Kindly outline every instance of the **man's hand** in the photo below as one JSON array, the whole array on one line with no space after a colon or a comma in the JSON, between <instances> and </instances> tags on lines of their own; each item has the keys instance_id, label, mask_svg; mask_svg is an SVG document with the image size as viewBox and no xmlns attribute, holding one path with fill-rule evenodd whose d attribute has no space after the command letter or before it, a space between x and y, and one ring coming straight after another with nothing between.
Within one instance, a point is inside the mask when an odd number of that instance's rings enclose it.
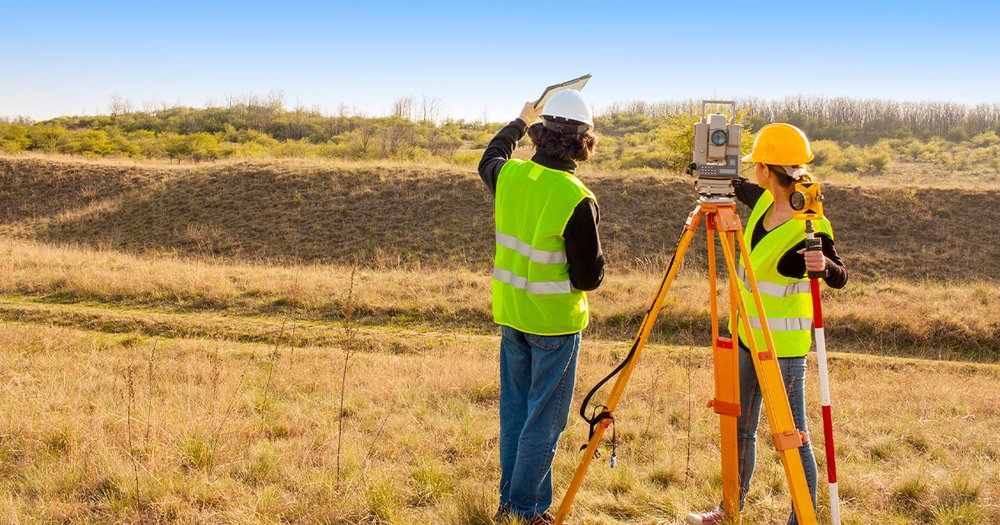
<instances>
[{"instance_id":1,"label":"man's hand","mask_svg":"<svg viewBox=\"0 0 1000 525\"><path fill-rule=\"evenodd\" d=\"M529 101L525 103L519 117L528 127L538 120L544 106L537 108L534 107L534 103Z\"/></svg>"}]
</instances>

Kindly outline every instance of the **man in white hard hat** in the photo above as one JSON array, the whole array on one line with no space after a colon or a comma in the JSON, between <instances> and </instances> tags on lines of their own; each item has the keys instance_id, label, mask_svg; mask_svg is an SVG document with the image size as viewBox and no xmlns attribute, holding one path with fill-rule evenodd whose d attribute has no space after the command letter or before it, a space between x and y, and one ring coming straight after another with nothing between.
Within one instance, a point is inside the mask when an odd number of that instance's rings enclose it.
<instances>
[{"instance_id":1,"label":"man in white hard hat","mask_svg":"<svg viewBox=\"0 0 1000 525\"><path fill-rule=\"evenodd\" d=\"M599 212L595 195L574 175L578 162L590 158L596 145L592 112L577 90L564 90L553 95L542 109L528 102L518 118L503 128L489 144L479 165L479 174L495 197L496 248L492 284L494 321L501 326L500 365L500 506L494 518L497 524L511 516L535 525L553 523L551 469L559 437L566 425L574 387L581 334L589 319L586 291L598 288L604 277L604 259L598 234ZM536 149L530 161L511 159L514 148L526 133Z\"/></svg>"}]
</instances>

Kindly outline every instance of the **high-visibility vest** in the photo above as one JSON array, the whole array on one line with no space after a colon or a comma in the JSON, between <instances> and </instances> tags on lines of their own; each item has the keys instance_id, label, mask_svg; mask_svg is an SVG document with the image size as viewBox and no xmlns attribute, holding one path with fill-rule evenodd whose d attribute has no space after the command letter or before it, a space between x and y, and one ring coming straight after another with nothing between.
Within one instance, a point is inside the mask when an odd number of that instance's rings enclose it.
<instances>
[{"instance_id":1,"label":"high-visibility vest","mask_svg":"<svg viewBox=\"0 0 1000 525\"><path fill-rule=\"evenodd\" d=\"M495 201L496 251L492 282L493 314L495 323L536 335L565 335L582 331L588 325L588 306L586 294L573 288L570 281L563 232L576 207L586 198L596 199L591 191L578 179L568 172L546 168L534 162L513 159L505 162L498 176Z\"/></svg>"},{"instance_id":2,"label":"high-visibility vest","mask_svg":"<svg viewBox=\"0 0 1000 525\"><path fill-rule=\"evenodd\" d=\"M767 234L750 250L750 258L777 357L799 357L808 354L812 341L812 307L809 278L791 278L781 275L777 268L779 260L787 251L805 240L805 222L798 220L790 219ZM741 260L737 269L743 299L748 311L752 332L758 351L765 351L765 343L759 314L753 299ZM769 191L765 191L753 208L745 230L745 238L751 240L754 230L774 201L773 195ZM829 221L825 219L812 221L816 232L834 237ZM738 327L740 339L749 347L745 323L740 322Z\"/></svg>"}]
</instances>

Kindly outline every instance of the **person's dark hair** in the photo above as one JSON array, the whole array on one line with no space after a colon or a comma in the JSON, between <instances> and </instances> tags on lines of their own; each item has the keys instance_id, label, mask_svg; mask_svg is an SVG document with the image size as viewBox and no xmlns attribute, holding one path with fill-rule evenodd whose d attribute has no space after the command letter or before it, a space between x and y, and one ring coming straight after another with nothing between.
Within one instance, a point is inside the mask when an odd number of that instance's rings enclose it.
<instances>
[{"instance_id":1,"label":"person's dark hair","mask_svg":"<svg viewBox=\"0 0 1000 525\"><path fill-rule=\"evenodd\" d=\"M808 181L812 180L812 175L807 172L804 174L802 179L798 180L788 175L782 166L768 164L767 167L770 172L777 177L780 185L784 188L792 188L797 182L804 181ZM796 168L805 168L804 164L797 166L793 166Z\"/></svg>"},{"instance_id":2,"label":"person's dark hair","mask_svg":"<svg viewBox=\"0 0 1000 525\"><path fill-rule=\"evenodd\" d=\"M527 133L536 149L553 158L563 160L586 161L593 155L598 139L590 129L581 134L567 133L562 133L546 128L543 123L537 123L528 128ZM558 121L569 124L582 124L573 120L557 118Z\"/></svg>"}]
</instances>

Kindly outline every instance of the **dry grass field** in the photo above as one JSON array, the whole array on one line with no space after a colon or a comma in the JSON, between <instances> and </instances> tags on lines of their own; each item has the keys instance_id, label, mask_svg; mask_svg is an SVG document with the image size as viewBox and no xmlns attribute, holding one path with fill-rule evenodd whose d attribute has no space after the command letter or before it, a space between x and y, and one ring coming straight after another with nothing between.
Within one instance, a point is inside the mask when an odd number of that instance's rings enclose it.
<instances>
[{"instance_id":1,"label":"dry grass field","mask_svg":"<svg viewBox=\"0 0 1000 525\"><path fill-rule=\"evenodd\" d=\"M261 341L229 321L216 321L219 314L250 320L294 318L317 323L342 323L346 312L344 290L350 288L352 267L336 265L268 265L166 256L132 255L115 251L53 246L33 241L0 238L0 312L9 319L88 327L107 332L139 331L149 336L211 336L240 341ZM1000 363L1000 287L989 281L947 283L860 279L841 290L825 290L826 316L832 349L851 352ZM490 306L490 282L485 270L475 271L458 267L450 269L361 268L354 273L353 315L360 323L426 330L444 329L482 334L494 331ZM617 341L632 338L662 275L650 269L609 271L606 284L590 295L593 313L588 335ZM708 284L704 271L687 267L679 276L668 297L655 333L666 343L709 342ZM330 343L329 337L301 333L303 342Z\"/></svg>"},{"instance_id":2,"label":"dry grass field","mask_svg":"<svg viewBox=\"0 0 1000 525\"><path fill-rule=\"evenodd\" d=\"M490 208L488 195L471 168L457 166L291 162L224 163L191 167L0 157L0 442L0 523L284 523L489 525L497 484L498 338L489 313ZM1000 326L999 248L1000 202L991 188L832 184L826 189L841 249L853 273L847 289L825 291L840 475L846 524L983 524L1000 522ZM577 500L571 524L674 524L689 510L710 508L720 495L716 416L704 407L712 390L705 272L695 245L617 414L618 468L595 463ZM584 338L574 410L555 463L556 499L561 498L587 430L575 413L582 394L624 356L692 199L687 181L672 177L591 173L591 182L602 203L602 230L610 260L608 282L592 295L593 321ZM783 523L789 507L782 470L775 454L763 446L744 523ZM810 360L806 395L821 472L820 515L826 516L816 363Z\"/></svg>"},{"instance_id":3,"label":"dry grass field","mask_svg":"<svg viewBox=\"0 0 1000 525\"><path fill-rule=\"evenodd\" d=\"M276 339L278 344L241 343L219 338L156 337L7 321L0 336L4 362L0 392L0 521L7 523L373 523L487 525L497 477L497 336L364 325L352 336L341 327L301 322L259 323L235 320L256 337ZM832 359L840 471L846 523L990 523L1000 519L1000 465L996 429L1000 417L997 366L839 354ZM573 523L679 523L684 511L711 506L719 494L717 419L703 404L711 395L711 363L704 348L652 346L645 355L618 414L619 468L596 462L578 499ZM782 523L788 506L781 466L772 452L762 451L746 523ZM624 341L587 340L581 358L578 394L610 369L628 348ZM561 495L586 435L586 426L573 415L556 463L556 484ZM350 358L345 391L343 434L338 433L339 390L346 350L360 350ZM301 343L298 333L325 330L331 342L319 345ZM810 363L808 404L818 408L815 363ZM809 423L818 437L819 421L814 417Z\"/></svg>"}]
</instances>

